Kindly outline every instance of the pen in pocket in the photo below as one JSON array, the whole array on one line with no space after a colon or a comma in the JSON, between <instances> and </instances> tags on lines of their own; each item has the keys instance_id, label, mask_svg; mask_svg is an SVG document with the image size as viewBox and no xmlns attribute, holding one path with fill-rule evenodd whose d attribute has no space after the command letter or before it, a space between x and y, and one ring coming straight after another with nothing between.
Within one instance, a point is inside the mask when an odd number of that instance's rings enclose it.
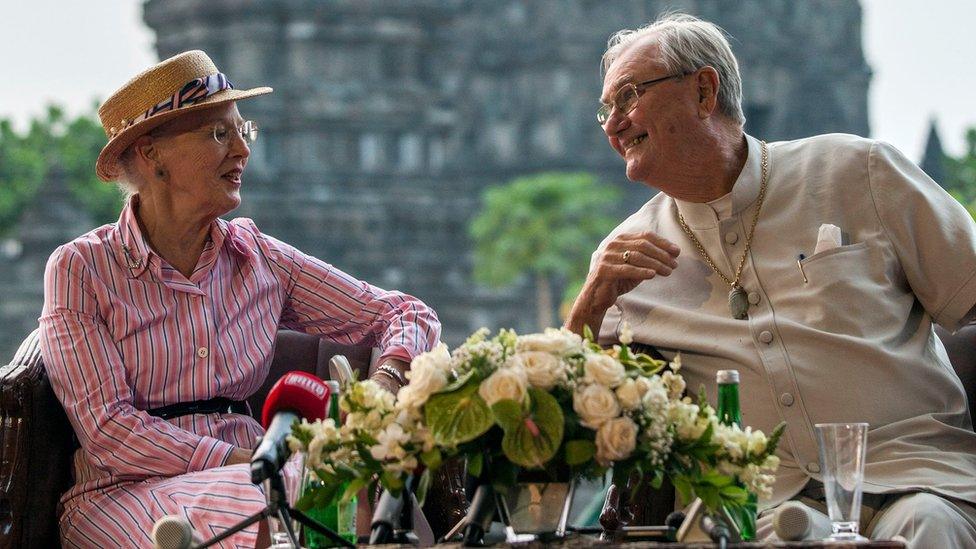
<instances>
[{"instance_id":1,"label":"pen in pocket","mask_svg":"<svg viewBox=\"0 0 976 549\"><path fill-rule=\"evenodd\" d=\"M803 278L804 284L808 283L808 280L803 268L801 261L807 257L802 253L797 256L797 265L800 272Z\"/></svg>"}]
</instances>

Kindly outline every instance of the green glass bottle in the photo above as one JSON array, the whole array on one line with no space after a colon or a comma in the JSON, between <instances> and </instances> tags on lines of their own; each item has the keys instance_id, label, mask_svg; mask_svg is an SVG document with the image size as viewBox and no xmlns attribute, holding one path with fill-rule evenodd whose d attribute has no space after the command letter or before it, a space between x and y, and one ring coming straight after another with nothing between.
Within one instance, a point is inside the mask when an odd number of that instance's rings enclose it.
<instances>
[{"instance_id":1,"label":"green glass bottle","mask_svg":"<svg viewBox=\"0 0 976 549\"><path fill-rule=\"evenodd\" d=\"M716 380L718 387L718 396L717 413L720 423L727 425L736 425L741 427L742 423L739 394L739 375L737 370L719 370L716 375ZM740 509L728 510L732 518L736 523L743 540L748 541L755 539L756 535L757 496L750 492L748 499L744 507Z\"/></svg>"},{"instance_id":2,"label":"green glass bottle","mask_svg":"<svg viewBox=\"0 0 976 549\"><path fill-rule=\"evenodd\" d=\"M342 503L338 502L324 507L314 507L308 510L306 514L327 527L337 532L341 537L354 544L357 542L356 523L357 498L353 497L350 501ZM308 549L318 549L336 546L335 541L306 527L304 527L305 543ZM339 401L340 387L337 381L325 380L330 389L329 408L328 415L340 426L340 420ZM321 484L322 480L307 470L303 482L303 491L307 490ZM342 494L346 488L344 484L337 493Z\"/></svg>"}]
</instances>

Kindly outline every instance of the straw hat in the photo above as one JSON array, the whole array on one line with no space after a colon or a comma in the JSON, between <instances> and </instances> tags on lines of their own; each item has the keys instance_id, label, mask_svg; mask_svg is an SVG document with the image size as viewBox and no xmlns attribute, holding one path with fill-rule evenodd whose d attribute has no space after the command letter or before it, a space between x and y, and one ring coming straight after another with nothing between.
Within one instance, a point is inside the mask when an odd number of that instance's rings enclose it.
<instances>
[{"instance_id":1,"label":"straw hat","mask_svg":"<svg viewBox=\"0 0 976 549\"><path fill-rule=\"evenodd\" d=\"M96 163L96 173L101 180L110 181L117 179L121 174L118 160L123 151L138 138L167 121L191 111L273 92L271 87L260 87L247 90L236 90L231 83L217 68L204 51L194 50L176 55L140 73L124 85L103 103L98 112L103 127L109 140L100 153Z\"/></svg>"}]
</instances>

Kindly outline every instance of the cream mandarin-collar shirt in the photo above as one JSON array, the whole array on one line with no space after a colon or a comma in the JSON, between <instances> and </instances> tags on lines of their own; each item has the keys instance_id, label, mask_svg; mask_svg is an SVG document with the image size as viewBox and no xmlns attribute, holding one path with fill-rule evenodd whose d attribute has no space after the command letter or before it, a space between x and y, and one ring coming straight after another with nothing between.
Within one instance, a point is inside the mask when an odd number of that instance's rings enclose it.
<instances>
[{"instance_id":1,"label":"cream mandarin-collar shirt","mask_svg":"<svg viewBox=\"0 0 976 549\"><path fill-rule=\"evenodd\" d=\"M821 480L814 424L825 422L869 422L865 492L880 494L920 489L976 503L976 442L963 389L931 324L935 321L952 331L976 302L976 226L963 208L891 145L848 135L835 134L769 144L768 188L741 281L750 303L747 320L732 319L728 307L728 285L710 269L676 220L678 210L717 265L730 279L742 253L757 204L761 181L760 142L748 135L748 158L729 196L710 204L683 202L659 193L609 235L595 255L617 234L651 230L678 244L682 250L672 276L651 278L620 298L607 314L599 335L604 343L616 342L622 322L630 324L636 341L654 345L669 359L680 350L690 393L704 385L714 406L716 371L731 368L740 371L743 422L767 433L782 420L788 425L778 452L782 460L772 499L760 505L775 505L797 494L810 478ZM840 246L814 253L821 225L837 225L843 237Z\"/></svg>"}]
</instances>

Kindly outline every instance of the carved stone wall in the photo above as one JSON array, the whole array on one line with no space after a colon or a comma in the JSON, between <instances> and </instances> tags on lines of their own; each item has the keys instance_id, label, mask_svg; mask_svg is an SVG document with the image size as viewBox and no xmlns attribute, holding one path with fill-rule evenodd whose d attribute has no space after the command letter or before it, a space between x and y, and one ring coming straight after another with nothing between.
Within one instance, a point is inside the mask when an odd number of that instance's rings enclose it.
<instances>
[{"instance_id":1,"label":"carved stone wall","mask_svg":"<svg viewBox=\"0 0 976 549\"><path fill-rule=\"evenodd\" d=\"M607 145L594 117L601 84L599 60L610 33L651 21L667 6L720 23L729 32L743 72L747 131L770 141L836 131L867 135L867 91L870 75L861 48L861 8L855 0L636 1L554 0L148 0L144 20L156 33L160 59L191 48L205 49L238 87L272 85L276 93L240 104L245 117L257 120L262 130L245 177L244 206L234 214L253 217L261 229L370 282L415 294L436 308L444 324L446 341L454 345L480 325L533 330L536 324L529 280L503 291L480 288L471 281L467 223L476 213L481 190L512 177L543 170L585 170L626 191L620 218L635 210L653 191L625 181L622 166Z\"/></svg>"}]
</instances>

